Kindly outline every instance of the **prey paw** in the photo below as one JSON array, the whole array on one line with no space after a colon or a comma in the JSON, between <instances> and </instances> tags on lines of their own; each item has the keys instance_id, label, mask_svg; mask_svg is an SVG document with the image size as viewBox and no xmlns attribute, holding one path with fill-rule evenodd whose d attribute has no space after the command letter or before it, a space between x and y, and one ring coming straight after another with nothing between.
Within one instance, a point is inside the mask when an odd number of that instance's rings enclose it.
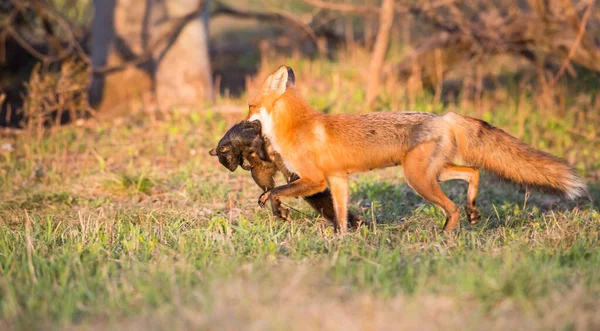
<instances>
[{"instance_id":1,"label":"prey paw","mask_svg":"<svg viewBox=\"0 0 600 331\"><path fill-rule=\"evenodd\" d=\"M270 191L266 191L259 197L258 202L258 204L261 208L265 206L267 201L268 201L271 195Z\"/></svg>"},{"instance_id":2,"label":"prey paw","mask_svg":"<svg viewBox=\"0 0 600 331\"><path fill-rule=\"evenodd\" d=\"M291 219L291 213L290 209L284 207L280 207L278 211L278 216L284 220L286 221L290 221Z\"/></svg>"}]
</instances>

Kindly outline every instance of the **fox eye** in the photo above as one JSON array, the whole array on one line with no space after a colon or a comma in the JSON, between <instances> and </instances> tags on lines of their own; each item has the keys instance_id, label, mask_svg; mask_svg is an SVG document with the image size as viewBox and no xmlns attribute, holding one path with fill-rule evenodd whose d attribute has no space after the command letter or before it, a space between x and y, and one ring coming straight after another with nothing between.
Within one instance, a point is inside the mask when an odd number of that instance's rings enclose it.
<instances>
[{"instance_id":1,"label":"fox eye","mask_svg":"<svg viewBox=\"0 0 600 331\"><path fill-rule=\"evenodd\" d=\"M225 153L229 151L230 147L226 146L223 146L219 148L219 152L221 153Z\"/></svg>"}]
</instances>

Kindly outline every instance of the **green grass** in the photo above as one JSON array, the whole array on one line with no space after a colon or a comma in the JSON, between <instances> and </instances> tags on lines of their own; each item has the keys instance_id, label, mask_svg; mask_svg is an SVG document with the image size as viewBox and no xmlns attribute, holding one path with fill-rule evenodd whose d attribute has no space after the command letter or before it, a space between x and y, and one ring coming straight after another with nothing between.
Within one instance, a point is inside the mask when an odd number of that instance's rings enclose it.
<instances>
[{"instance_id":1,"label":"green grass","mask_svg":"<svg viewBox=\"0 0 600 331\"><path fill-rule=\"evenodd\" d=\"M0 153L0 328L39 329L83 328L186 329L392 329L439 329L594 329L600 327L600 251L598 241L600 237L599 189L592 176L598 173L598 144L559 128L585 129L594 123L575 123L575 115L569 111L557 125L547 125L551 120L533 105L515 107L514 100L487 110L464 109L463 113L477 115L539 147L566 158L587 156L575 166L588 177L592 202L583 199L574 203L534 192L526 202L523 190L484 175L478 200L484 218L481 224L472 227L463 220L461 231L451 236L441 233L445 215L419 197L403 182L400 169L392 168L353 176L351 183L351 208L371 224L340 238L299 199L285 201L297 209L289 223L275 219L269 210L257 208L256 200L260 193L246 171L229 172L207 153L235 120L214 112L136 114L120 118L55 129L41 138L25 133L0 138L0 144L10 144L14 150ZM306 93L314 104L333 104L332 112L359 112L347 81L342 78L339 90L333 89L330 94ZM298 65L297 77L330 79L337 70L351 78L356 74L333 63L307 62ZM456 203L464 204L466 184L451 181L442 187ZM515 115L527 110L527 121ZM415 108L428 109L429 103Z\"/></svg>"},{"instance_id":2,"label":"green grass","mask_svg":"<svg viewBox=\"0 0 600 331\"><path fill-rule=\"evenodd\" d=\"M442 214L428 206L407 213L402 224L379 224L377 228L365 228L340 239L319 222L297 218L290 224L274 220L264 212L251 212L231 218L227 212L213 212L200 216L198 210L169 207L102 206L95 209L75 210L69 201L52 201L59 211L13 210L0 229L2 316L9 325L26 328L75 324L94 325L96 320L118 325L133 318L140 327L160 323L167 328L172 317L197 327L217 327L221 321L219 308L225 304L235 315L253 314L254 307L243 302L257 300L267 309L282 309L295 318L295 296L305 297L311 305L311 293L317 293L314 304L328 299L340 303L365 296L384 303L402 298L408 303L431 297L456 302L447 313L463 320L459 325L475 327L500 321L505 315L493 317L499 305L507 305L517 324L521 318L541 318L561 305L570 312L578 311L587 323L597 322L598 297L600 293L599 213L591 210L561 213L528 211L516 212L509 208L477 227L466 226L454 238L441 234ZM558 317L559 325L548 324L542 319L536 320L536 327L567 327L576 322L568 314ZM258 293L228 292L239 281ZM357 315L345 316L351 320L366 318L360 310ZM154 312L171 311L167 316L154 316ZM471 307L466 315L459 307L463 305ZM280 323L275 316L266 323ZM194 318L205 315L212 316L207 320ZM185 314L186 309L193 311L193 318Z\"/></svg>"}]
</instances>

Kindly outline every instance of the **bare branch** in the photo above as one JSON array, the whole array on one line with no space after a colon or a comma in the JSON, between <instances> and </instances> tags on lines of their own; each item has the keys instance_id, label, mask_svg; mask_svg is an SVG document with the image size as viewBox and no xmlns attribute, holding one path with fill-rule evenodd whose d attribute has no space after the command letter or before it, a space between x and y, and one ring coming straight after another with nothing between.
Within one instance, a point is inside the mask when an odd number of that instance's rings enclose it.
<instances>
[{"instance_id":1,"label":"bare branch","mask_svg":"<svg viewBox=\"0 0 600 331\"><path fill-rule=\"evenodd\" d=\"M322 0L302 0L306 3L318 8L347 13L375 15L379 14L380 10L379 7L363 5L365 6L330 2ZM458 0L442 0L435 2L419 6L409 6L409 7L398 5L393 6L393 10L397 13L409 13L414 8L418 8L423 11L432 10L455 2Z\"/></svg>"},{"instance_id":2,"label":"bare branch","mask_svg":"<svg viewBox=\"0 0 600 331\"><path fill-rule=\"evenodd\" d=\"M291 22L303 30L304 33L309 36L315 45L319 45L317 36L313 30L309 25L302 22L293 14L281 9L276 8L270 5L263 0L263 3L268 10L272 12L276 15L279 15L285 19Z\"/></svg>"},{"instance_id":3,"label":"bare branch","mask_svg":"<svg viewBox=\"0 0 600 331\"><path fill-rule=\"evenodd\" d=\"M441 0L434 2L430 3L420 6L411 6L407 7L398 5L395 8L396 13L407 13L411 11L415 8L419 8L422 11L428 11L432 10L455 3L458 0Z\"/></svg>"},{"instance_id":4,"label":"bare branch","mask_svg":"<svg viewBox=\"0 0 600 331\"><path fill-rule=\"evenodd\" d=\"M347 4L337 3L333 3L321 0L302 0L306 3L318 8L331 10L348 13L369 14L375 15L379 13L379 8L374 6L362 6Z\"/></svg>"},{"instance_id":5,"label":"bare branch","mask_svg":"<svg viewBox=\"0 0 600 331\"><path fill-rule=\"evenodd\" d=\"M104 75L120 71L132 66L137 66L149 60L157 49L166 42L176 39L179 34L186 25L204 12L204 1L200 1L198 7L189 13L173 20L172 28L154 41L149 47L145 49L143 53L130 60L115 66L107 66L94 68L92 72L96 75Z\"/></svg>"},{"instance_id":6,"label":"bare branch","mask_svg":"<svg viewBox=\"0 0 600 331\"><path fill-rule=\"evenodd\" d=\"M215 8L212 13L212 17L219 15L227 15L244 19L254 19L260 21L264 21L273 22L281 24L288 24L290 23L301 30L304 34L308 36L315 45L319 48L318 37L311 25L315 18L314 14L311 19L311 23L305 23L293 14L286 11L269 5L263 1L263 5L271 12L267 13L250 11L243 11L229 6L219 1L215 1ZM324 51L321 48L320 51Z\"/></svg>"},{"instance_id":7,"label":"bare branch","mask_svg":"<svg viewBox=\"0 0 600 331\"><path fill-rule=\"evenodd\" d=\"M316 36L313 30L306 24L305 24L292 15L284 11L271 8L272 13L265 13L249 11L243 11L229 6L219 1L215 1L215 8L211 14L212 17L220 15L227 15L244 19L253 19L261 21L267 21L279 23L291 23L300 28L316 43Z\"/></svg>"},{"instance_id":8,"label":"bare branch","mask_svg":"<svg viewBox=\"0 0 600 331\"><path fill-rule=\"evenodd\" d=\"M45 63L59 62L72 55L76 50L84 61L90 62L75 36L69 31L73 31L67 21L44 6L42 6L40 1L36 1L33 5L16 0L10 0L15 9L8 17L0 33L3 37L10 36L24 49L37 59ZM38 51L15 30L13 26L14 20L18 12L24 13L28 9L33 9L42 21L45 31L52 43L58 54L54 55L44 54ZM51 26L50 19L54 20L63 27L69 39L66 48L62 46L59 40L54 36L54 32Z\"/></svg>"},{"instance_id":9,"label":"bare branch","mask_svg":"<svg viewBox=\"0 0 600 331\"><path fill-rule=\"evenodd\" d=\"M436 73L431 71L436 49L440 49L446 60L444 68L445 71L469 61L478 61L484 58L500 54L510 54L525 58L541 68L550 69L556 73L549 84L554 84L567 72L572 72L571 64L576 64L595 71L600 71L600 46L597 40L600 17L594 18L598 8L593 0L574 1L570 0L558 0L554 2L543 1L532 1L528 4L510 7L511 2L506 0L507 5L502 7L484 0L469 2L461 2L448 6L448 11L425 11L418 8L411 9L411 13L437 30L431 37L416 47L414 52L397 67L402 76L407 76L416 62L420 63L427 79L432 79ZM554 62L558 56L560 63Z\"/></svg>"},{"instance_id":10,"label":"bare branch","mask_svg":"<svg viewBox=\"0 0 600 331\"><path fill-rule=\"evenodd\" d=\"M579 30L576 38L567 56L564 60L559 70L551 82L550 86L554 86L562 75L569 64L575 53L580 44L585 32L585 28L591 12L594 3L590 2L584 14L578 30Z\"/></svg>"}]
</instances>

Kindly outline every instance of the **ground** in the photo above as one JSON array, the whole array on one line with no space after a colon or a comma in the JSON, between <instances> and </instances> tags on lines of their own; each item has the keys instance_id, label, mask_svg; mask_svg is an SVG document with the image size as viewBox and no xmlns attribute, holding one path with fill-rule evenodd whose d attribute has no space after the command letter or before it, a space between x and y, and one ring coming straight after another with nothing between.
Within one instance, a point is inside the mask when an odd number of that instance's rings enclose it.
<instances>
[{"instance_id":1,"label":"ground","mask_svg":"<svg viewBox=\"0 0 600 331\"><path fill-rule=\"evenodd\" d=\"M582 121L568 109L560 121L548 115L524 97L520 100L501 94L501 101L483 108L443 106L417 100L410 108L441 113L450 110L481 117L541 149L566 158L586 177L594 203L585 198L572 202L533 191L527 199L524 189L504 183L489 174L483 177L478 201L483 215L482 224L470 226L463 215L460 231L450 236L441 232L445 216L439 209L421 199L403 182L401 168L388 168L351 177L351 209L362 216L368 224L344 237L332 233L332 228L297 198L284 201L297 209L290 223L274 218L270 210L256 206L260 192L246 171L229 172L207 153L225 131L245 114L244 98L218 101L219 106L187 110L141 112L110 118L94 118L41 132L34 130L2 134L0 144L0 327L26 329L191 329L439 329L550 329L583 330L600 328L600 264L599 233L598 142L581 135L593 122ZM355 83L358 72L326 62L294 62L299 87L314 106L333 112L358 112L363 97ZM465 202L466 184L455 180L442 187L461 207ZM383 95L382 107L403 108L407 98Z\"/></svg>"}]
</instances>

